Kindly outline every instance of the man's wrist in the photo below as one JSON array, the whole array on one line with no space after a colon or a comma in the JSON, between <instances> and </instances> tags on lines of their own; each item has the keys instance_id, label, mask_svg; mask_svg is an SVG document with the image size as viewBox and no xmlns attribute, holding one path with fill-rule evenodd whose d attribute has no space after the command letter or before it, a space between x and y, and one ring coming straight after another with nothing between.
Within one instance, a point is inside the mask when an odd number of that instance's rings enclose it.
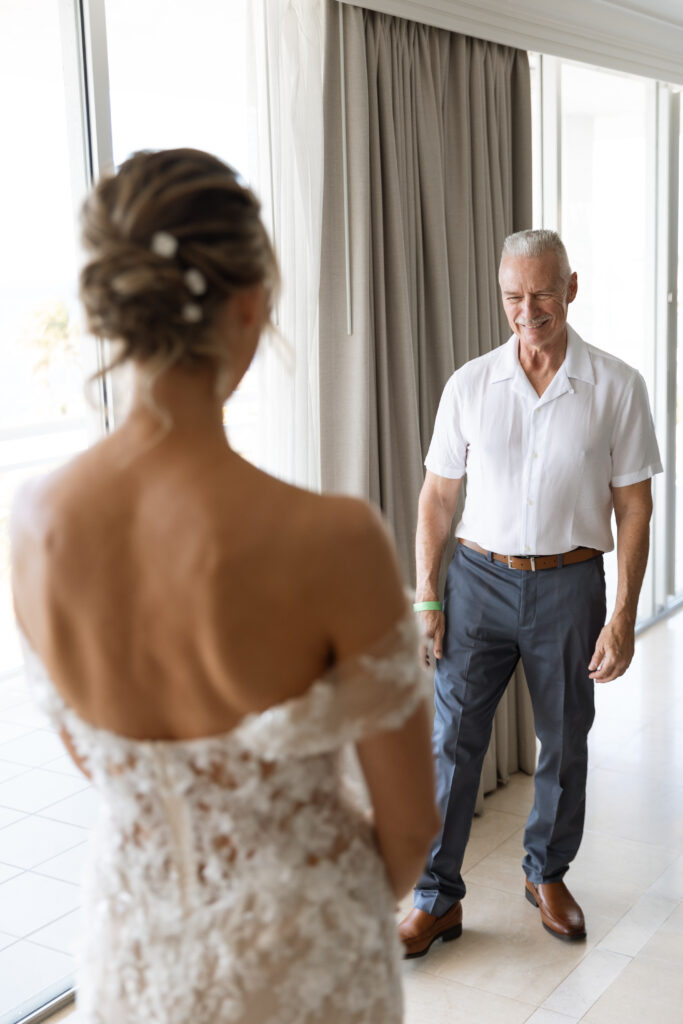
<instances>
[{"instance_id":1,"label":"man's wrist","mask_svg":"<svg viewBox=\"0 0 683 1024\"><path fill-rule=\"evenodd\" d=\"M618 620L626 624L631 628L635 628L635 625L637 617L637 611L623 607L618 609L616 607L611 617L611 621Z\"/></svg>"},{"instance_id":2,"label":"man's wrist","mask_svg":"<svg viewBox=\"0 0 683 1024\"><path fill-rule=\"evenodd\" d=\"M438 573L418 574L417 580L414 588L415 601L426 601L439 600L439 586Z\"/></svg>"},{"instance_id":3,"label":"man's wrist","mask_svg":"<svg viewBox=\"0 0 683 1024\"><path fill-rule=\"evenodd\" d=\"M413 609L415 612L428 611L442 611L442 603L438 600L427 600L413 603Z\"/></svg>"}]
</instances>

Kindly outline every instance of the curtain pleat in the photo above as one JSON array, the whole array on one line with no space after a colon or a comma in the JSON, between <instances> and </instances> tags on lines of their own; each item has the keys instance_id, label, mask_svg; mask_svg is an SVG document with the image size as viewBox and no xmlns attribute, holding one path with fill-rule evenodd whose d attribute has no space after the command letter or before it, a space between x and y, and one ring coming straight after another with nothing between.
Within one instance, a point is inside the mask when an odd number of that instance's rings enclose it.
<instances>
[{"instance_id":1,"label":"curtain pleat","mask_svg":"<svg viewBox=\"0 0 683 1024\"><path fill-rule=\"evenodd\" d=\"M355 494L377 503L392 525L406 580L414 580L414 541L418 496L424 478L423 460L429 444L440 395L449 376L465 362L500 345L509 334L499 295L497 272L502 242L510 232L531 226L531 142L529 68L525 52L342 4L327 0L324 75L324 176L320 300L320 421L322 489ZM523 673L518 669L498 712L482 778L487 791L519 767L531 772L536 761L533 721ZM341 99L342 79L345 97L351 278L349 295L346 286ZM346 332L348 302L352 311L352 334ZM340 66L340 32L343 36L344 68Z\"/></svg>"},{"instance_id":2,"label":"curtain pleat","mask_svg":"<svg viewBox=\"0 0 683 1024\"><path fill-rule=\"evenodd\" d=\"M324 40L324 9L318 0L263 0L248 5L252 58L247 62L255 160L248 174L261 200L264 219L273 240L282 272L283 288L275 314L280 336L260 346L253 368L268 413L257 417L255 450L260 467L290 482L315 489L320 488L318 336L318 303L322 209L323 153L322 64Z\"/></svg>"}]
</instances>

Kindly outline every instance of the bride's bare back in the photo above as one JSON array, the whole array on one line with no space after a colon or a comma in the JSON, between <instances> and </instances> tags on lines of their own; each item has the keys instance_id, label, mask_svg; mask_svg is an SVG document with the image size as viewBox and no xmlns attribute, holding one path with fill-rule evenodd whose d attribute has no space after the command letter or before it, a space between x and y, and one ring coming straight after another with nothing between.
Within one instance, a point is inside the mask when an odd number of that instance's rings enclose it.
<instances>
[{"instance_id":1,"label":"bride's bare back","mask_svg":"<svg viewBox=\"0 0 683 1024\"><path fill-rule=\"evenodd\" d=\"M370 643L401 614L402 600L396 563L377 517L363 504L352 499L323 497L286 485L262 473L234 454L197 408L188 426L184 409L169 435L150 445L157 428L146 414L135 415L115 434L23 494L14 512L15 597L19 618L66 700L90 722L138 738L187 738L229 730L247 712L262 709L305 690L330 663ZM374 608L366 617L361 612L369 600Z\"/></svg>"},{"instance_id":2,"label":"bride's bare back","mask_svg":"<svg viewBox=\"0 0 683 1024\"><path fill-rule=\"evenodd\" d=\"M83 209L83 242L89 257L81 273L81 297L92 333L119 343L119 359L133 368L135 383L130 415L110 436L43 481L28 486L14 506L12 524L13 589L18 620L68 703L90 722L136 738L186 738L227 731L247 712L260 710L304 691L330 663L369 644L399 618L405 607L395 555L374 513L361 502L315 495L284 484L251 467L230 449L223 430L222 404L249 368L266 321L279 274L273 251L259 215L259 203L231 169L211 155L190 149L137 154L94 188Z\"/></svg>"}]
</instances>

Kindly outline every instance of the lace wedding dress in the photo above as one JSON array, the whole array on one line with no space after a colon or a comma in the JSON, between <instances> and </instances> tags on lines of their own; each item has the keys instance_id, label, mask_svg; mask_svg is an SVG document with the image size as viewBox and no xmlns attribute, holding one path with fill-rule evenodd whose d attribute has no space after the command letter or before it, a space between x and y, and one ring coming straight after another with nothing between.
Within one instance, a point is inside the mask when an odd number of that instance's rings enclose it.
<instances>
[{"instance_id":1,"label":"lace wedding dress","mask_svg":"<svg viewBox=\"0 0 683 1024\"><path fill-rule=\"evenodd\" d=\"M243 719L230 733L186 741L139 741L88 724L66 705L28 644L25 665L36 696L55 728L67 730L101 797L84 892L83 947L78 999L80 1024L396 1024L402 1019L400 951L394 920L395 902L367 820L345 793L339 766L342 747L371 734L400 727L425 695L424 676L417 658L418 637L411 617L402 621L375 647L334 667L301 695Z\"/></svg>"}]
</instances>

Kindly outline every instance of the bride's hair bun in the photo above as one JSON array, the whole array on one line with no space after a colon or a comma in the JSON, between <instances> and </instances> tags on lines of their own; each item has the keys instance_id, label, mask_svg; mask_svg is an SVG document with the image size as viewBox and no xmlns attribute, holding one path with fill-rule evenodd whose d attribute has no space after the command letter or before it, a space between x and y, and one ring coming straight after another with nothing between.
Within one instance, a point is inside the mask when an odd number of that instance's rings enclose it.
<instances>
[{"instance_id":1,"label":"bride's hair bun","mask_svg":"<svg viewBox=\"0 0 683 1024\"><path fill-rule=\"evenodd\" d=\"M221 363L226 355L212 331L216 312L231 295L245 287L263 283L272 294L278 283L277 263L260 215L260 203L229 166L207 153L189 149L135 153L113 175L102 178L84 204L82 214L82 239L88 258L80 275L80 293L91 333L122 343L116 364L129 359L159 363L196 363L207 358Z\"/></svg>"}]
</instances>

